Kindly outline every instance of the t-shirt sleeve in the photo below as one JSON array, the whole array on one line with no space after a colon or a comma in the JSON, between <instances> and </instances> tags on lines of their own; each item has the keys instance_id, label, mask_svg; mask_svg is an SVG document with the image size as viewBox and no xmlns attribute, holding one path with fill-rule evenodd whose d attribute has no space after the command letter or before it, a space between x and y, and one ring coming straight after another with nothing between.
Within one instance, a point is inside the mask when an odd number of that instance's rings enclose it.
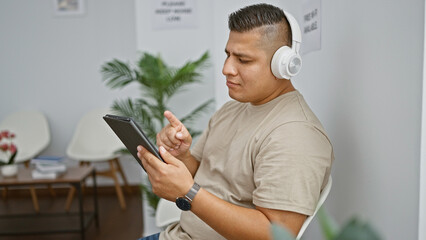
<instances>
[{"instance_id":1,"label":"t-shirt sleeve","mask_svg":"<svg viewBox=\"0 0 426 240\"><path fill-rule=\"evenodd\" d=\"M204 148L207 138L209 130L209 128L206 128L200 136L197 141L192 148L191 151L192 156L198 161L200 162L201 161Z\"/></svg>"},{"instance_id":2,"label":"t-shirt sleeve","mask_svg":"<svg viewBox=\"0 0 426 240\"><path fill-rule=\"evenodd\" d=\"M254 175L255 189L253 193L253 203L257 206L261 207L295 212L307 215L312 215L315 209L323 183L329 173L332 159L332 147L327 137L319 130L310 124L303 122L290 122L282 125L273 130L262 142L254 164Z\"/></svg>"}]
</instances>

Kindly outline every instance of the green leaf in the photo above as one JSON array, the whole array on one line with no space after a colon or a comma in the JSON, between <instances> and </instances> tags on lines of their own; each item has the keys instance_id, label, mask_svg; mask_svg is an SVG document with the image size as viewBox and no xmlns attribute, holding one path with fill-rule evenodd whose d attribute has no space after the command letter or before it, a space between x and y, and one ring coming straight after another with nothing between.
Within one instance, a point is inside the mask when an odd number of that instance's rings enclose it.
<instances>
[{"instance_id":1,"label":"green leaf","mask_svg":"<svg viewBox=\"0 0 426 240\"><path fill-rule=\"evenodd\" d=\"M168 86L164 90L167 97L170 97L183 88L185 85L199 81L201 76L201 71L204 67L208 66L208 62L209 56L208 52L205 52L198 60L191 62L190 61L180 68L172 72L171 78Z\"/></svg>"},{"instance_id":2,"label":"green leaf","mask_svg":"<svg viewBox=\"0 0 426 240\"><path fill-rule=\"evenodd\" d=\"M180 120L183 124L191 124L193 123L195 119L199 118L202 114L209 110L212 103L214 103L214 101L215 100L211 99L205 102L192 111Z\"/></svg>"},{"instance_id":3,"label":"green leaf","mask_svg":"<svg viewBox=\"0 0 426 240\"><path fill-rule=\"evenodd\" d=\"M142 184L140 186L142 191L145 195L148 201L148 205L152 207L153 209L157 209L158 203L160 198L152 192L152 188L149 184L149 186Z\"/></svg>"},{"instance_id":4,"label":"green leaf","mask_svg":"<svg viewBox=\"0 0 426 240\"><path fill-rule=\"evenodd\" d=\"M280 226L274 223L272 223L271 226L271 230L273 237L274 240L294 240L295 238L290 234L288 230L283 227Z\"/></svg>"},{"instance_id":5,"label":"green leaf","mask_svg":"<svg viewBox=\"0 0 426 240\"><path fill-rule=\"evenodd\" d=\"M335 239L336 240L379 240L381 239L379 235L377 233L369 224L361 222L361 221L354 217L350 220L348 222L342 229Z\"/></svg>"},{"instance_id":6,"label":"green leaf","mask_svg":"<svg viewBox=\"0 0 426 240\"><path fill-rule=\"evenodd\" d=\"M10 165L8 164L13 164L16 156L18 152L18 150L16 150L9 160L7 164Z\"/></svg>"},{"instance_id":7,"label":"green leaf","mask_svg":"<svg viewBox=\"0 0 426 240\"><path fill-rule=\"evenodd\" d=\"M130 155L131 154L129 150L127 148L124 148L120 149L114 152L115 154Z\"/></svg>"},{"instance_id":8,"label":"green leaf","mask_svg":"<svg viewBox=\"0 0 426 240\"><path fill-rule=\"evenodd\" d=\"M115 59L110 62L105 63L102 67L101 69L102 77L103 81L106 81L107 85L113 89L117 88L121 88L132 82L137 80L136 75L136 73L130 69L130 67L123 62L116 59Z\"/></svg>"},{"instance_id":9,"label":"green leaf","mask_svg":"<svg viewBox=\"0 0 426 240\"><path fill-rule=\"evenodd\" d=\"M142 84L148 87L151 87L158 86L159 82L163 82L164 76L168 74L167 73L169 68L158 54L158 57L148 53L144 53L138 64L142 76L145 76L143 80ZM149 80L154 80L152 81L147 81Z\"/></svg>"},{"instance_id":10,"label":"green leaf","mask_svg":"<svg viewBox=\"0 0 426 240\"><path fill-rule=\"evenodd\" d=\"M322 207L318 210L317 214L317 218L319 223L322 230L323 235L326 240L333 240L336 236L338 232L338 227L335 221L328 215L323 207Z\"/></svg>"}]
</instances>

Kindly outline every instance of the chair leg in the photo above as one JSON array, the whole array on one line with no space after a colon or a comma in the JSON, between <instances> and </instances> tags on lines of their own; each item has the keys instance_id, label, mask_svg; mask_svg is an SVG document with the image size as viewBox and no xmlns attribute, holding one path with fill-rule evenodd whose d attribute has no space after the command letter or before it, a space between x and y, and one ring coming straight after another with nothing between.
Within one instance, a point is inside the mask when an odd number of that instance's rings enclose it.
<instances>
[{"instance_id":1,"label":"chair leg","mask_svg":"<svg viewBox=\"0 0 426 240\"><path fill-rule=\"evenodd\" d=\"M125 176L124 171L123 171L120 163L118 158L115 158L114 160L115 164L116 162L117 168L123 180L126 190L128 193L132 193L132 191Z\"/></svg>"},{"instance_id":2,"label":"chair leg","mask_svg":"<svg viewBox=\"0 0 426 240\"><path fill-rule=\"evenodd\" d=\"M52 197L56 197L56 193L55 193L54 189L53 189L51 184L48 184L48 189L51 196Z\"/></svg>"},{"instance_id":3,"label":"chair leg","mask_svg":"<svg viewBox=\"0 0 426 240\"><path fill-rule=\"evenodd\" d=\"M34 187L30 187L31 198L32 198L34 208L37 213L39 212L39 207L38 200L36 194L35 189Z\"/></svg>"},{"instance_id":4,"label":"chair leg","mask_svg":"<svg viewBox=\"0 0 426 240\"><path fill-rule=\"evenodd\" d=\"M76 191L75 187L73 186L71 186L70 190L69 190L65 206L65 211L68 212L69 212L73 198Z\"/></svg>"},{"instance_id":5,"label":"chair leg","mask_svg":"<svg viewBox=\"0 0 426 240\"><path fill-rule=\"evenodd\" d=\"M36 193L36 191L34 187L31 187L29 188L33 204L34 208L34 209L37 213L39 212L39 208L38 199ZM24 164L25 167L28 168L30 167L30 161L25 161Z\"/></svg>"},{"instance_id":6,"label":"chair leg","mask_svg":"<svg viewBox=\"0 0 426 240\"><path fill-rule=\"evenodd\" d=\"M88 166L91 164L87 162L80 161L79 164L81 166Z\"/></svg>"},{"instance_id":7,"label":"chair leg","mask_svg":"<svg viewBox=\"0 0 426 240\"><path fill-rule=\"evenodd\" d=\"M124 198L123 191L122 193L121 187L116 174L116 170L114 164L114 160L110 160L109 162L111 173L110 171L111 175L109 175L113 178L115 185L115 187L117 195L120 205L123 210L126 209L126 204Z\"/></svg>"}]
</instances>

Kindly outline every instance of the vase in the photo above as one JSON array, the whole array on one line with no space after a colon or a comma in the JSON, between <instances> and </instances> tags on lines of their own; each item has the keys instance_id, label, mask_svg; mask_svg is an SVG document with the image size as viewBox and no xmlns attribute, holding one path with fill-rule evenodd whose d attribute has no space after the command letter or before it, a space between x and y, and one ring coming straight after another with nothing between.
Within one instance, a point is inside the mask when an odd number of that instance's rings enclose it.
<instances>
[{"instance_id":1,"label":"vase","mask_svg":"<svg viewBox=\"0 0 426 240\"><path fill-rule=\"evenodd\" d=\"M18 169L18 165L12 164L8 165L5 165L1 167L1 173L3 176L4 177L13 177L17 175Z\"/></svg>"}]
</instances>

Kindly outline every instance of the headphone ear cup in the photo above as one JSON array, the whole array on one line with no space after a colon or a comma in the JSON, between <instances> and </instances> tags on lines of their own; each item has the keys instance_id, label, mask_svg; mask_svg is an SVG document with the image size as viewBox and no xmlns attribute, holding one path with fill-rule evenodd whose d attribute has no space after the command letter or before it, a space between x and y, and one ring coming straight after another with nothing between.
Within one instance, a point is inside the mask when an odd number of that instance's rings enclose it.
<instances>
[{"instance_id":1,"label":"headphone ear cup","mask_svg":"<svg viewBox=\"0 0 426 240\"><path fill-rule=\"evenodd\" d=\"M289 79L294 76L298 74L301 68L302 62L301 56L294 51L294 50L287 46L281 46L274 54L271 63L271 69L274 76L280 79Z\"/></svg>"}]
</instances>

